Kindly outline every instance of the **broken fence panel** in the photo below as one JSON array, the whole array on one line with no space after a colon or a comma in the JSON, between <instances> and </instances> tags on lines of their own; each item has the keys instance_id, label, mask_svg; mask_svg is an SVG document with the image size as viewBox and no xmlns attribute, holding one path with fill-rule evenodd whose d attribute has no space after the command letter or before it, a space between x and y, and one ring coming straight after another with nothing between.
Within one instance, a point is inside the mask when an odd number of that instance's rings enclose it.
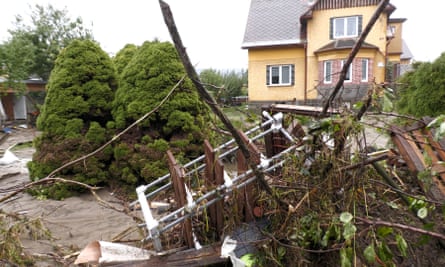
<instances>
[{"instance_id":1,"label":"broken fence panel","mask_svg":"<svg viewBox=\"0 0 445 267\"><path fill-rule=\"evenodd\" d=\"M256 126L245 132L246 135L249 135L273 123L277 119L272 118L264 122L260 125ZM154 186L165 181L170 177L170 173L160 177L154 181L144 186L144 191L145 191ZM146 195L147 198L149 198L164 190L168 189L171 185L171 181L156 190ZM204 160L205 155L201 155L195 159L183 165L184 168L187 168L199 162ZM218 152L223 149L226 148L235 143L235 139L231 139L231 140L221 145L213 151ZM238 147L235 147L230 149L230 150L220 154L218 158L223 158L228 155L232 153L238 149ZM262 133L252 138L252 140L256 140L262 137L268 133ZM130 208L137 204L139 200L136 200L130 203ZM196 168L199 170L204 168L204 164L203 164ZM188 174L192 173L197 170L192 171L187 173Z\"/></svg>"}]
</instances>

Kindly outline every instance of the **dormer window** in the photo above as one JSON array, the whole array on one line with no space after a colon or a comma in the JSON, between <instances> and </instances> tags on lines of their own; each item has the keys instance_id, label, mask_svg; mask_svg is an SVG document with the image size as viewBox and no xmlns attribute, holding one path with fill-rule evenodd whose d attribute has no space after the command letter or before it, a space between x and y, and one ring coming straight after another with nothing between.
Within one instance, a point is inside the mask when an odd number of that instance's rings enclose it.
<instances>
[{"instance_id":1,"label":"dormer window","mask_svg":"<svg viewBox=\"0 0 445 267\"><path fill-rule=\"evenodd\" d=\"M356 37L361 33L362 21L362 16L350 16L346 17L343 17L331 18L331 39L348 38L352 38Z\"/></svg>"}]
</instances>

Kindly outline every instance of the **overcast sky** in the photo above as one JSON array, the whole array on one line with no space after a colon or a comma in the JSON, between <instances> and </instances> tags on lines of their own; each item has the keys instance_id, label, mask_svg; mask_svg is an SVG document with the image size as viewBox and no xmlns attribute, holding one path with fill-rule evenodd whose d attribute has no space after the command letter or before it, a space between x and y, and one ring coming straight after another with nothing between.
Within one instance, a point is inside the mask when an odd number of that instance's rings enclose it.
<instances>
[{"instance_id":1,"label":"overcast sky","mask_svg":"<svg viewBox=\"0 0 445 267\"><path fill-rule=\"evenodd\" d=\"M26 18L30 15L29 5L33 6L37 4L44 5L50 4L59 9L67 8L69 17L75 18L81 16L86 26L92 29L95 38L106 52L115 53L128 43L139 45L146 40L150 41L156 38L163 41L170 40L168 32L163 20L158 1L154 0L97 1L93 0L14 0L2 5L0 20L0 42L8 38L7 28L11 28L15 15L19 14ZM192 61L198 68L233 69L247 68L247 52L241 49L241 45L250 4L250 0L165 0L171 7L180 35ZM445 49L445 39L441 28L445 23L445 1L439 0L390 0L397 8L392 18L407 18L403 31L404 37L414 55L414 60L425 61L431 61L437 58Z\"/></svg>"}]
</instances>

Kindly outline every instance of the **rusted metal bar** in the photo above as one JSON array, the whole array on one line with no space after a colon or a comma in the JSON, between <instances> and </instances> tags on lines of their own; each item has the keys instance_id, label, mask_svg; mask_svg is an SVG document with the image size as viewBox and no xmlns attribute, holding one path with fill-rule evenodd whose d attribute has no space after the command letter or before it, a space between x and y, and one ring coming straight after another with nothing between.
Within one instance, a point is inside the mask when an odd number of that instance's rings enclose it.
<instances>
[{"instance_id":1,"label":"rusted metal bar","mask_svg":"<svg viewBox=\"0 0 445 267\"><path fill-rule=\"evenodd\" d=\"M167 151L167 156L168 160L169 170L171 174L173 187L174 188L175 196L177 202L179 206L183 206L187 205L186 193L184 176L185 176L184 170L179 165L173 155L171 151ZM183 231L184 237L186 244L190 249L194 247L191 219L189 218L184 221L183 226Z\"/></svg>"}]
</instances>

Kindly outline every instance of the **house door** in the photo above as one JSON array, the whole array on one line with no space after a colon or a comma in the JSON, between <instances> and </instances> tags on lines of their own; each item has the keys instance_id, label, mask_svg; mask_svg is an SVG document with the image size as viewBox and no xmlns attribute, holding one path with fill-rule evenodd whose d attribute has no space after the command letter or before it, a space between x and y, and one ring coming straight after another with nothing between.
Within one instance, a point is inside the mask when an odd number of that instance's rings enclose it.
<instances>
[{"instance_id":1,"label":"house door","mask_svg":"<svg viewBox=\"0 0 445 267\"><path fill-rule=\"evenodd\" d=\"M17 120L26 120L27 118L26 99L27 98L23 95L21 96L15 96L14 99L14 119Z\"/></svg>"}]
</instances>

